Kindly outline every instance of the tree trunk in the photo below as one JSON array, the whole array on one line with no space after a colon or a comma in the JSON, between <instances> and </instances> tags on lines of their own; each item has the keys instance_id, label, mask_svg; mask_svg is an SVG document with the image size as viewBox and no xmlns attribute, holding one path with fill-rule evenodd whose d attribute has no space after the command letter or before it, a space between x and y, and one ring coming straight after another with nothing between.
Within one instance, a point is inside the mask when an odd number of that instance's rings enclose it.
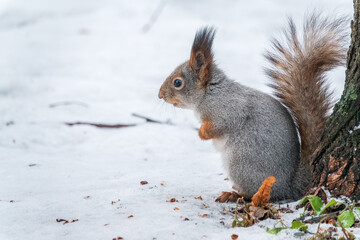
<instances>
[{"instance_id":1,"label":"tree trunk","mask_svg":"<svg viewBox=\"0 0 360 240\"><path fill-rule=\"evenodd\" d=\"M322 144L312 165L313 166L314 186L325 186L334 196L344 195L352 199L360 200L360 21L359 17L360 13L360 0L354 0L354 18L351 24L351 44L349 48L347 59L345 89L339 102L335 105L333 113L330 117L321 140Z\"/></svg>"}]
</instances>

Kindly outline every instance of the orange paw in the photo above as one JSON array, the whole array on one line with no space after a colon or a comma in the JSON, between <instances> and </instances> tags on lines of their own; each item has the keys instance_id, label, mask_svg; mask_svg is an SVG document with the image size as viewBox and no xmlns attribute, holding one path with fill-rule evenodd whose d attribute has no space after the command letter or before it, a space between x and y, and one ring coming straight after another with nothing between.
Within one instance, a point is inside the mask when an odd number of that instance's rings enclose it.
<instances>
[{"instance_id":1,"label":"orange paw","mask_svg":"<svg viewBox=\"0 0 360 240\"><path fill-rule=\"evenodd\" d=\"M213 126L211 122L207 121L202 121L202 124L199 130L199 137L203 140L207 140L211 139L215 137L213 133Z\"/></svg>"},{"instance_id":2,"label":"orange paw","mask_svg":"<svg viewBox=\"0 0 360 240\"><path fill-rule=\"evenodd\" d=\"M267 178L266 178L263 182L257 193L253 195L251 205L259 207L264 206L269 202L270 198L271 187L272 187L276 180L276 178L272 176Z\"/></svg>"}]
</instances>

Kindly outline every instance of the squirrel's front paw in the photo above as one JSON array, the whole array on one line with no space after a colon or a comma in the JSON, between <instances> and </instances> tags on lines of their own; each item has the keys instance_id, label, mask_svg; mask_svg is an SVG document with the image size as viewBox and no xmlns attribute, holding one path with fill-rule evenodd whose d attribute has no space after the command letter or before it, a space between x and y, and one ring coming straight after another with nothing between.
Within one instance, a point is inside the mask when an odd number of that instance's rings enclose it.
<instances>
[{"instance_id":1,"label":"squirrel's front paw","mask_svg":"<svg viewBox=\"0 0 360 240\"><path fill-rule=\"evenodd\" d=\"M211 122L207 121L203 121L201 126L199 130L199 137L203 140L207 140L211 139L215 137L213 133L213 126Z\"/></svg>"}]
</instances>

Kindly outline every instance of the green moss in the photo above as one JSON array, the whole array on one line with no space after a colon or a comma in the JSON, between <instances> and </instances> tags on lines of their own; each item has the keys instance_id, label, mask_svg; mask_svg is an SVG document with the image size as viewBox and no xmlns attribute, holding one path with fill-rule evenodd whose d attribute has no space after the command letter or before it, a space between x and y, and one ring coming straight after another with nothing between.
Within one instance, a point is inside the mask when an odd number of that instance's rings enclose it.
<instances>
[{"instance_id":1,"label":"green moss","mask_svg":"<svg viewBox=\"0 0 360 240\"><path fill-rule=\"evenodd\" d=\"M352 100L356 100L357 99L357 95L358 94L354 93L350 95L350 99Z\"/></svg>"},{"instance_id":2,"label":"green moss","mask_svg":"<svg viewBox=\"0 0 360 240\"><path fill-rule=\"evenodd\" d=\"M338 110L340 113L340 114L344 116L347 115L347 111L349 104L350 106L350 101L352 101L356 100L358 96L356 92L355 91L355 87L352 83L348 85L345 93L343 98L338 104Z\"/></svg>"},{"instance_id":3,"label":"green moss","mask_svg":"<svg viewBox=\"0 0 360 240\"><path fill-rule=\"evenodd\" d=\"M356 95L357 95L355 91L355 87L354 84L350 83L352 84L349 84L346 92L344 98L347 99L351 98L351 96L355 94ZM353 100L355 99L350 99Z\"/></svg>"}]
</instances>

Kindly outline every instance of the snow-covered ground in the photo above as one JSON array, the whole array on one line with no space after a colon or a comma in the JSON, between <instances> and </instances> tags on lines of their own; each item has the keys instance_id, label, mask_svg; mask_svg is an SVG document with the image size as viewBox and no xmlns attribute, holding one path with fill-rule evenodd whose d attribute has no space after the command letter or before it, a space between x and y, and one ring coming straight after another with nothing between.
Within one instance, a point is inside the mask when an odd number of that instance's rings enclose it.
<instances>
[{"instance_id":1,"label":"snow-covered ground","mask_svg":"<svg viewBox=\"0 0 360 240\"><path fill-rule=\"evenodd\" d=\"M111 239L118 236L129 239L230 239L231 234L238 234L240 239L265 239L278 238L265 232L264 225L272 225L277 221L267 220L250 228L231 228L231 216L223 213L223 209L234 205L214 203L215 198L223 191L231 189L231 183L225 180L219 154L215 152L211 143L201 141L193 128L199 126L191 112L173 108L157 99L158 90L165 77L180 63L188 58L195 30L204 25L215 25L218 30L214 45L216 61L231 77L247 85L269 92L262 69L264 65L262 54L268 45L271 36L278 34L289 14L300 22L305 11L315 9L352 16L352 0L291 1L281 0L233 1L145 1L88 0L84 1L62 0L0 0L0 239ZM76 121L111 123L139 123L136 127L116 129L101 129L89 126L68 126L63 123ZM341 95L344 79L344 69L339 69L330 75L337 99ZM147 123L130 115L137 112L163 121L170 119L176 126ZM148 24L156 7L162 11L154 24ZM280 232L279 239L293 238L293 231ZM79 220L65 225L55 219ZM288 221L298 215L297 212L287 217ZM51 105L69 101L71 105ZM141 185L139 181L148 181L148 185ZM179 202L168 202L175 197ZM202 195L202 200L194 198ZM309 229L315 231L315 225Z\"/></svg>"}]
</instances>

